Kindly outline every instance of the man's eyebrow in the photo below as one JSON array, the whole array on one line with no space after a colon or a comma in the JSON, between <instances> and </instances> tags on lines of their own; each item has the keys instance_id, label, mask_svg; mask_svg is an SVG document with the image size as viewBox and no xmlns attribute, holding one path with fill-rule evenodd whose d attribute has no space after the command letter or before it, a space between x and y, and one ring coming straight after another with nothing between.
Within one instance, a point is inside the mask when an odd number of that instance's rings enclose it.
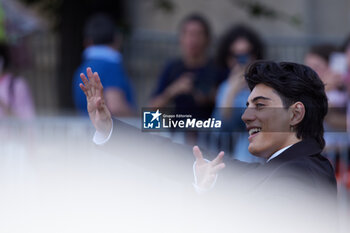
<instances>
[{"instance_id":1,"label":"man's eyebrow","mask_svg":"<svg viewBox=\"0 0 350 233\"><path fill-rule=\"evenodd\" d=\"M256 102L256 101L261 99L266 100L272 100L270 98L262 96L256 96L258 97L254 97L252 100L252 102ZM249 106L249 102L247 100L246 104L247 108Z\"/></svg>"}]
</instances>

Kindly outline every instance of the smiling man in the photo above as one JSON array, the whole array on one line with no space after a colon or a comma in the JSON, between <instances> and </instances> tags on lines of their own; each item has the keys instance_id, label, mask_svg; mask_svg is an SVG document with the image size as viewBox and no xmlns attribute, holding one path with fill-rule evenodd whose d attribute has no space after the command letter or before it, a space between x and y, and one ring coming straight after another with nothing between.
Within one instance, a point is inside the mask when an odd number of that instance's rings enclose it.
<instances>
[{"instance_id":1,"label":"smiling man","mask_svg":"<svg viewBox=\"0 0 350 233\"><path fill-rule=\"evenodd\" d=\"M250 219L265 217L261 221L270 223L269 227L277 226L276 232L311 232L327 232L334 227L330 219L335 217L334 200L336 196L336 181L332 165L321 153L325 145L323 123L324 118L327 113L328 106L323 84L315 72L307 66L286 62L278 63L267 61L259 61L250 65L245 75L246 80L251 91L247 101L247 107L242 117L249 134L249 144L248 149L252 154L266 159L266 164L247 163L228 159L223 163L224 152L220 152L212 161L205 160L198 146L193 147L193 153L196 159L193 168L195 179L194 185L197 191L201 193L207 192L220 194L220 198L204 203L205 209L213 218L212 212L217 212L218 208L224 213L230 213L234 210L239 210L238 216L244 216ZM148 168L174 180L188 182L190 166L193 162L189 155L189 149L183 145L178 145L164 140L159 137L143 134L138 130L112 118L104 100L101 83L98 74L87 69L88 80L83 73L81 77L84 83L79 85L87 97L88 109L91 121L97 130L93 140L97 144L103 144L106 149L111 146L110 152ZM280 227L288 224L298 225L294 231ZM318 230L314 231L314 224L318 225ZM221 170L220 178L216 175Z\"/></svg>"},{"instance_id":2,"label":"smiling man","mask_svg":"<svg viewBox=\"0 0 350 233\"><path fill-rule=\"evenodd\" d=\"M235 160L229 160L225 165L223 161L224 153L220 152L214 160L207 163L197 145L193 149L193 153L196 159L194 166L195 180L195 188L201 192L209 190L214 186L218 171L222 170L226 165L234 168L223 169L225 173L235 172L227 177L241 177L240 173L249 177L249 181L242 185L250 189L257 187L262 190L270 191L274 190L293 197L296 191L288 192L296 188L290 184L298 185L296 189L308 195L312 193L336 195L336 181L333 168L329 161L321 155L325 142L323 136L323 121L328 109L328 105L323 83L315 72L307 66L287 62L277 63L269 61L259 61L251 64L245 75L246 80L251 91L247 101L247 107L242 117L249 132L249 144L248 149L253 155L267 159L265 164L248 164ZM124 127L122 122L112 119L103 97L103 88L97 73L88 68L87 72L89 80L81 73L81 77L84 83L80 85L87 98L89 116L96 129L94 140L96 144L114 144L127 145L130 141L124 136L129 133L120 129ZM148 136L141 133L134 133L132 138L139 138L140 142L147 141ZM162 143L162 146L171 148L178 147L183 150L183 146L177 146L171 143ZM189 160L187 155L181 156L174 152L174 158ZM112 135L118 135L114 127L119 129L119 135L118 140L110 140ZM153 160L167 159L163 152ZM152 143L163 140L152 139ZM138 148L133 154L139 155ZM180 153L186 154L186 150ZM231 178L229 183L233 183Z\"/></svg>"},{"instance_id":3,"label":"smiling man","mask_svg":"<svg viewBox=\"0 0 350 233\"><path fill-rule=\"evenodd\" d=\"M248 149L253 154L270 160L271 155L278 150L294 144L301 141L292 129L302 120L305 112L304 106L301 102L297 102L288 108L288 109L283 106L283 102L280 96L280 94L271 87L262 83L258 83L253 89L249 97L246 110L242 116L242 120L246 123L246 127L250 135L248 139L250 143Z\"/></svg>"},{"instance_id":4,"label":"smiling man","mask_svg":"<svg viewBox=\"0 0 350 233\"><path fill-rule=\"evenodd\" d=\"M227 166L232 166L233 168L227 168L222 172L241 171L242 166L248 172L244 173L247 178L245 183L238 188L244 190L260 190L259 195L263 194L267 196L272 194L276 196L284 195L293 198L297 196L310 197L317 193L317 198L324 195L334 197L336 196L336 182L334 173L331 163L320 154L325 145L324 136L323 121L328 109L327 99L324 89L324 85L315 72L307 66L286 62L278 63L266 61L260 61L251 65L244 76L251 90L242 119L245 123L249 134L249 144L248 149L253 155L267 159L265 164L243 164L236 161L229 161L223 164L223 153L220 153L212 162L205 162L198 146L193 149L196 160L194 167L196 178L196 189L202 192L213 188L217 176L217 172ZM237 177L238 172L233 176L228 177Z\"/></svg>"},{"instance_id":5,"label":"smiling man","mask_svg":"<svg viewBox=\"0 0 350 233\"><path fill-rule=\"evenodd\" d=\"M263 219L262 230L271 229L266 232L335 232L337 227L337 209L336 204L337 186L333 168L327 158L323 157L321 153L325 145L323 123L324 118L327 113L328 106L323 83L312 69L302 65L288 62L278 63L266 61L260 61L251 65L246 72L245 78L251 91L247 101L247 107L242 117L249 134L249 144L248 149L251 154L266 159L266 163L262 164L253 163L249 164L230 159L223 163L223 151L212 161L205 160L198 147L193 147L193 152L196 158L193 168L195 176L195 188L200 194L207 193L206 197L215 197L206 201L206 205L220 206L220 211L225 210L229 213L235 210L239 210L239 218L245 219ZM248 223L245 228L251 227ZM216 174L220 171L220 177Z\"/></svg>"}]
</instances>

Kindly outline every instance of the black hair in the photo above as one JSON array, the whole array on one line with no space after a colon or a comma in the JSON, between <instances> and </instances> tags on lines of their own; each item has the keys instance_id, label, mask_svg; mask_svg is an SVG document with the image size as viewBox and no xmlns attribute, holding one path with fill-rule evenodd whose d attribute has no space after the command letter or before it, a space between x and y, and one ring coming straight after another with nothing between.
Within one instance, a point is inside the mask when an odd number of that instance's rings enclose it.
<instances>
[{"instance_id":1,"label":"black hair","mask_svg":"<svg viewBox=\"0 0 350 233\"><path fill-rule=\"evenodd\" d=\"M257 60L263 59L264 53L264 44L263 42L257 33L252 29L242 24L239 24L232 27L224 34L219 42L216 58L219 65L227 68L227 58L229 54L231 44L238 39L242 38L247 40L251 45L252 46L251 53Z\"/></svg>"},{"instance_id":2,"label":"black hair","mask_svg":"<svg viewBox=\"0 0 350 233\"><path fill-rule=\"evenodd\" d=\"M302 102L305 107L305 115L303 119L296 127L297 137L302 139L313 138L318 142L321 148L324 148L325 142L323 137L324 131L323 122L328 110L328 103L323 83L315 71L305 65L289 62L282 62L278 63L270 61L258 61L251 64L246 71L245 78L251 91L258 84L264 84L272 88L277 92L281 99L285 108L287 108L294 103L298 101Z\"/></svg>"},{"instance_id":3,"label":"black hair","mask_svg":"<svg viewBox=\"0 0 350 233\"><path fill-rule=\"evenodd\" d=\"M183 19L180 24L180 30L182 30L185 25L190 22L196 22L200 24L203 27L204 31L205 34L208 40L208 42L211 38L211 29L210 25L208 21L205 17L200 14L196 13L191 13L193 14L190 14Z\"/></svg>"},{"instance_id":4,"label":"black hair","mask_svg":"<svg viewBox=\"0 0 350 233\"><path fill-rule=\"evenodd\" d=\"M317 55L318 56L325 60L328 64L329 62L329 60L332 53L337 51L337 48L334 46L330 44L319 44L321 45L316 45L311 47L308 53L311 54Z\"/></svg>"},{"instance_id":5,"label":"black hair","mask_svg":"<svg viewBox=\"0 0 350 233\"><path fill-rule=\"evenodd\" d=\"M91 39L94 45L102 44L109 44L113 42L115 38L115 35L117 31L117 29L112 18L108 15L103 13L98 13L96 14L91 16L87 21L84 28L84 37L87 39Z\"/></svg>"}]
</instances>

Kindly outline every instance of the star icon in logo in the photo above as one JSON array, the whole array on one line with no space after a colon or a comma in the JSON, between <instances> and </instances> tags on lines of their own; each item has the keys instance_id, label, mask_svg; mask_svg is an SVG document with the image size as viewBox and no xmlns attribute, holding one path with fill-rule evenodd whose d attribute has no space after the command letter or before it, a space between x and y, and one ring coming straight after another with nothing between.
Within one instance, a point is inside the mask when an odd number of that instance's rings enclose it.
<instances>
[{"instance_id":1,"label":"star icon in logo","mask_svg":"<svg viewBox=\"0 0 350 233\"><path fill-rule=\"evenodd\" d=\"M162 113L159 113L159 109L156 109L158 110L154 113L151 113L151 114L153 117L151 121L152 122L155 120L159 121L159 115L160 117Z\"/></svg>"}]
</instances>

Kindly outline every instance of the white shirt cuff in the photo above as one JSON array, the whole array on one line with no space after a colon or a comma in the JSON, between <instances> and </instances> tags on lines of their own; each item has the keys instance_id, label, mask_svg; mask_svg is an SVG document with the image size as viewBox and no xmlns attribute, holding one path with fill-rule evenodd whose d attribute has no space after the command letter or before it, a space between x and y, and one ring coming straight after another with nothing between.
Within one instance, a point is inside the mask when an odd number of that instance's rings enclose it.
<instances>
[{"instance_id":1,"label":"white shirt cuff","mask_svg":"<svg viewBox=\"0 0 350 233\"><path fill-rule=\"evenodd\" d=\"M209 188L202 188L198 186L197 180L196 169L195 171L196 160L193 165L193 167L194 181L193 186L195 190L198 194L202 194L207 192L213 189L215 186L217 179L218 175L217 173L213 182L210 186ZM206 159L204 159L208 164L210 161Z\"/></svg>"},{"instance_id":2,"label":"white shirt cuff","mask_svg":"<svg viewBox=\"0 0 350 233\"><path fill-rule=\"evenodd\" d=\"M110 132L108 136L109 137L105 137L105 135L97 131L95 133L93 138L93 142L97 145L102 145L108 142L112 134L113 130L113 120L112 123L112 127Z\"/></svg>"}]
</instances>

